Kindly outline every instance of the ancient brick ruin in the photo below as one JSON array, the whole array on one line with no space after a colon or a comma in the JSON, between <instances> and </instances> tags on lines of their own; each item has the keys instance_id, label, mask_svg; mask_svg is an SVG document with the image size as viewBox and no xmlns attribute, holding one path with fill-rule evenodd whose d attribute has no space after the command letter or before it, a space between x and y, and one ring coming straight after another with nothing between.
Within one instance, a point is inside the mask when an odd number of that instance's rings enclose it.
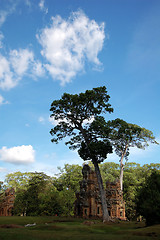
<instances>
[{"instance_id":1,"label":"ancient brick ruin","mask_svg":"<svg viewBox=\"0 0 160 240\"><path fill-rule=\"evenodd\" d=\"M12 189L8 189L4 192L6 193L1 194L0 199L1 203L0 201L0 216L12 216L12 212L14 204L15 196L15 192L13 188Z\"/></svg>"},{"instance_id":2,"label":"ancient brick ruin","mask_svg":"<svg viewBox=\"0 0 160 240\"><path fill-rule=\"evenodd\" d=\"M75 207L75 216L77 216L85 218L100 218L102 217L102 213L101 200L100 200L98 184L97 178L95 173L88 165L84 165L82 172L83 174L83 179L80 183L80 192L76 194L77 200L76 198ZM112 219L116 218L122 220L126 220L125 213L125 203L123 200L123 193L120 188L120 183L121 182L118 181L114 182L107 182L106 185L106 198L108 209L109 214Z\"/></svg>"}]
</instances>

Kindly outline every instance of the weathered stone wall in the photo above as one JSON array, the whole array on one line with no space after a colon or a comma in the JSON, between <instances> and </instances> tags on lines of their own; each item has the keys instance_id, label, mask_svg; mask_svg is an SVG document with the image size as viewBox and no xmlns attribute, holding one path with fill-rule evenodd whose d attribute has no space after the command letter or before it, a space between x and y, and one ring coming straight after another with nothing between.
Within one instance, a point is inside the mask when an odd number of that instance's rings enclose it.
<instances>
[{"instance_id":1,"label":"weathered stone wall","mask_svg":"<svg viewBox=\"0 0 160 240\"><path fill-rule=\"evenodd\" d=\"M1 202L0 203L0 216L12 216L12 211L14 204L15 197L15 193L14 189L7 189L5 192ZM2 195L0 196L2 197Z\"/></svg>"}]
</instances>

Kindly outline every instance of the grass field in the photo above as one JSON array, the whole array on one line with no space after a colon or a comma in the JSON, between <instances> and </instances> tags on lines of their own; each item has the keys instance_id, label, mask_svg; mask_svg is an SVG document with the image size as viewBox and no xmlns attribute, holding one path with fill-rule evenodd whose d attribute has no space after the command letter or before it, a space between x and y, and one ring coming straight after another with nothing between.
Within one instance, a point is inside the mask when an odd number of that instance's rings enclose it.
<instances>
[{"instance_id":1,"label":"grass field","mask_svg":"<svg viewBox=\"0 0 160 240\"><path fill-rule=\"evenodd\" d=\"M145 227L144 223L129 222L125 222L104 224L99 221L85 221L81 219L70 218L48 217L0 217L0 240L83 240L129 240L137 240L142 239L147 240L156 239L160 239L160 225L157 225L149 227ZM32 224L36 222L36 225L28 227L25 227L26 224Z\"/></svg>"}]
</instances>

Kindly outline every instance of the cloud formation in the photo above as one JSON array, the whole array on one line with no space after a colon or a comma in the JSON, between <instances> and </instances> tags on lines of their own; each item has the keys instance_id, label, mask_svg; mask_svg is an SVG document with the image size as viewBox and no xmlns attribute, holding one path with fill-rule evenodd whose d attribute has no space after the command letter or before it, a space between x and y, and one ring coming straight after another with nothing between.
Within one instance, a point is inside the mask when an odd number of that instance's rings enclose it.
<instances>
[{"instance_id":1,"label":"cloud formation","mask_svg":"<svg viewBox=\"0 0 160 240\"><path fill-rule=\"evenodd\" d=\"M33 53L34 52L32 52L27 49L20 49L18 50L14 50L10 51L10 63L13 69L15 74L17 74L20 78L27 70L30 62L32 62L34 58Z\"/></svg>"},{"instance_id":2,"label":"cloud formation","mask_svg":"<svg viewBox=\"0 0 160 240\"><path fill-rule=\"evenodd\" d=\"M52 17L52 22L49 27L45 27L37 37L38 41L42 45L42 49L41 54L46 59L47 63L45 66L52 78L60 81L62 86L66 83L71 81L73 77L75 77L77 73L84 70L85 62L88 61L93 64L100 67L101 63L98 58L98 54L102 49L105 36L104 29L104 23L98 24L95 20L91 20L85 15L83 11L79 11L72 13L68 20L63 20L60 16Z\"/></svg>"},{"instance_id":3,"label":"cloud formation","mask_svg":"<svg viewBox=\"0 0 160 240\"><path fill-rule=\"evenodd\" d=\"M26 48L27 49L21 49L17 50L15 49L10 51L9 56L8 58L0 54L0 88L3 90L10 90L10 89L15 87L27 72L29 71L32 76L34 77L38 76L39 77L43 75L44 74L44 70L42 64L34 59L34 55L32 51L31 51Z\"/></svg>"},{"instance_id":4,"label":"cloud formation","mask_svg":"<svg viewBox=\"0 0 160 240\"><path fill-rule=\"evenodd\" d=\"M61 85L64 85L69 82L80 72L84 72L86 60L98 68L102 67L102 65L98 58L98 54L102 49L105 36L104 29L104 23L99 24L94 21L96 20L91 20L85 15L83 11L78 11L71 14L71 16L66 20L62 19L60 16L52 17L52 22L50 26L43 28L37 38L42 47L41 53L46 64L42 64L39 60L35 60L34 53L27 48L21 49L14 49L9 51L8 55L4 55L0 54L0 88L3 90L9 90L17 86L24 76L28 73L33 78L41 77L45 75L45 70L47 70L53 79L60 81ZM15 5L11 12L4 12L0 11L0 24L2 25L10 13L14 11ZM39 0L39 6L42 11L46 10L44 0ZM3 35L0 31L0 49L2 46Z\"/></svg>"},{"instance_id":5,"label":"cloud formation","mask_svg":"<svg viewBox=\"0 0 160 240\"><path fill-rule=\"evenodd\" d=\"M7 8L5 9L1 9L0 12L0 27L4 24L8 16L12 14L15 10L16 9L17 1L13 1L9 3L8 1Z\"/></svg>"},{"instance_id":6,"label":"cloud formation","mask_svg":"<svg viewBox=\"0 0 160 240\"><path fill-rule=\"evenodd\" d=\"M14 164L29 164L35 162L35 151L31 145L21 145L23 146L19 146L10 148L5 147L5 146L0 149L0 160L6 162Z\"/></svg>"},{"instance_id":7,"label":"cloud formation","mask_svg":"<svg viewBox=\"0 0 160 240\"><path fill-rule=\"evenodd\" d=\"M0 95L0 105L7 104L9 104L9 102L4 100L3 96Z\"/></svg>"},{"instance_id":8,"label":"cloud formation","mask_svg":"<svg viewBox=\"0 0 160 240\"><path fill-rule=\"evenodd\" d=\"M40 0L39 5L40 10L45 12L47 15L48 11L48 8L45 7L45 0Z\"/></svg>"}]
</instances>

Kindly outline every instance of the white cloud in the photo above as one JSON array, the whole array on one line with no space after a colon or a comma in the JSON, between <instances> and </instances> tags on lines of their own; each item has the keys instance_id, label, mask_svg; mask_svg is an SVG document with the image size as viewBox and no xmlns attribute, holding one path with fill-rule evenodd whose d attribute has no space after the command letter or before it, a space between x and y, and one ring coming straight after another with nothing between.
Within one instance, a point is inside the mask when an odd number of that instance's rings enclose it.
<instances>
[{"instance_id":1,"label":"white cloud","mask_svg":"<svg viewBox=\"0 0 160 240\"><path fill-rule=\"evenodd\" d=\"M43 10L44 8L44 0L40 0L39 5L40 9Z\"/></svg>"},{"instance_id":2,"label":"white cloud","mask_svg":"<svg viewBox=\"0 0 160 240\"><path fill-rule=\"evenodd\" d=\"M39 117L38 121L41 123L44 123L45 121L44 117L40 116L42 117Z\"/></svg>"},{"instance_id":3,"label":"white cloud","mask_svg":"<svg viewBox=\"0 0 160 240\"><path fill-rule=\"evenodd\" d=\"M7 172L7 169L6 168L0 167L0 173L5 172Z\"/></svg>"},{"instance_id":4,"label":"white cloud","mask_svg":"<svg viewBox=\"0 0 160 240\"><path fill-rule=\"evenodd\" d=\"M17 50L15 49L10 51L8 60L5 56L0 55L0 88L3 90L8 90L17 86L25 74L30 74L30 76L34 78L37 77L41 77L43 76L45 72L41 62L35 60L33 52L27 49L21 49Z\"/></svg>"},{"instance_id":5,"label":"white cloud","mask_svg":"<svg viewBox=\"0 0 160 240\"><path fill-rule=\"evenodd\" d=\"M47 15L48 11L48 8L45 7L45 1L44 0L40 0L39 4L40 10L45 12Z\"/></svg>"},{"instance_id":6,"label":"white cloud","mask_svg":"<svg viewBox=\"0 0 160 240\"><path fill-rule=\"evenodd\" d=\"M104 31L104 23L99 24L94 21L96 20L91 20L81 11L76 12L72 13L68 20L63 20L60 16L52 17L52 22L51 26L46 28L42 29L41 33L37 37L39 41L43 48L41 52L43 56L48 62L45 66L51 75L53 79L56 79L60 81L62 86L66 83L71 81L72 78L76 76L77 73L84 70L85 61L87 60L97 66L102 66L98 58L98 54L102 49L105 36Z\"/></svg>"},{"instance_id":7,"label":"white cloud","mask_svg":"<svg viewBox=\"0 0 160 240\"><path fill-rule=\"evenodd\" d=\"M45 72L45 69L43 67L41 62L39 61L34 61L32 68L33 78L35 76L36 77L40 77L44 76Z\"/></svg>"},{"instance_id":8,"label":"white cloud","mask_svg":"<svg viewBox=\"0 0 160 240\"><path fill-rule=\"evenodd\" d=\"M9 62L4 56L0 55L0 88L4 90L5 89L7 90L16 86L17 84L17 80L15 79L14 81L13 76L13 74L10 69L10 64Z\"/></svg>"},{"instance_id":9,"label":"white cloud","mask_svg":"<svg viewBox=\"0 0 160 240\"><path fill-rule=\"evenodd\" d=\"M7 17L9 13L6 11L0 11L0 26L2 26L6 20Z\"/></svg>"},{"instance_id":10,"label":"white cloud","mask_svg":"<svg viewBox=\"0 0 160 240\"><path fill-rule=\"evenodd\" d=\"M21 145L23 146L19 146L10 148L5 147L5 146L0 149L0 160L6 162L14 164L29 164L34 162L35 160L35 151L31 145L25 146L26 145Z\"/></svg>"},{"instance_id":11,"label":"white cloud","mask_svg":"<svg viewBox=\"0 0 160 240\"><path fill-rule=\"evenodd\" d=\"M9 104L9 102L4 100L3 96L0 95L0 105L7 104Z\"/></svg>"},{"instance_id":12,"label":"white cloud","mask_svg":"<svg viewBox=\"0 0 160 240\"><path fill-rule=\"evenodd\" d=\"M32 52L27 49L20 49L19 51L17 50L12 50L10 53L10 62L13 68L15 73L19 76L21 76L26 72L28 68L30 63L33 62L34 56L33 57L33 52Z\"/></svg>"},{"instance_id":13,"label":"white cloud","mask_svg":"<svg viewBox=\"0 0 160 240\"><path fill-rule=\"evenodd\" d=\"M32 171L39 172L43 172L49 176L54 176L57 172L58 171L56 166L52 164L48 164L45 162L43 163L39 162L35 164L34 163L32 167Z\"/></svg>"},{"instance_id":14,"label":"white cloud","mask_svg":"<svg viewBox=\"0 0 160 240\"><path fill-rule=\"evenodd\" d=\"M15 10L16 9L17 1L14 1L10 2L7 6L6 4L7 8L7 9L0 10L0 27L4 24L8 16L12 14Z\"/></svg>"},{"instance_id":15,"label":"white cloud","mask_svg":"<svg viewBox=\"0 0 160 240\"><path fill-rule=\"evenodd\" d=\"M2 105L4 101L4 99L0 94L0 105Z\"/></svg>"}]
</instances>

